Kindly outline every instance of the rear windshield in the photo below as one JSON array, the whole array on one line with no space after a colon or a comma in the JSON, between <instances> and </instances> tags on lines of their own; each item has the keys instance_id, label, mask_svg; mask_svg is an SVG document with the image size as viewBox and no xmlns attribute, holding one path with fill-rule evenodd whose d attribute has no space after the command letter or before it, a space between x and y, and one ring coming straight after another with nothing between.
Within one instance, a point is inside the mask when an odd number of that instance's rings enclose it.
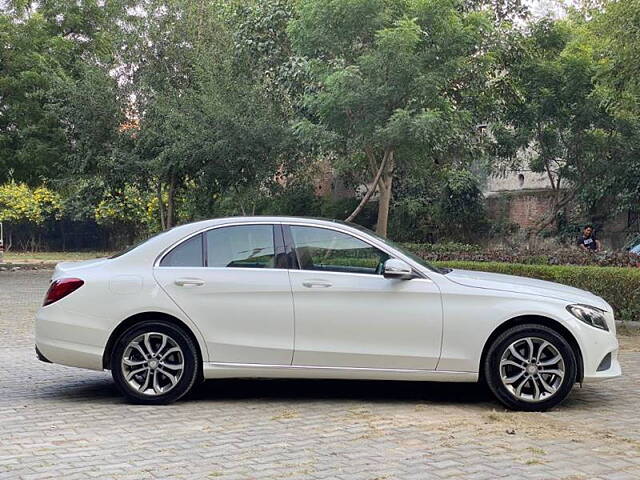
<instances>
[{"instance_id":1,"label":"rear windshield","mask_svg":"<svg viewBox=\"0 0 640 480\"><path fill-rule=\"evenodd\" d=\"M133 250L151 240L167 232L169 230L167 230L151 236L137 243L133 244L118 252L108 257L110 259L118 258L119 257Z\"/></svg>"}]
</instances>

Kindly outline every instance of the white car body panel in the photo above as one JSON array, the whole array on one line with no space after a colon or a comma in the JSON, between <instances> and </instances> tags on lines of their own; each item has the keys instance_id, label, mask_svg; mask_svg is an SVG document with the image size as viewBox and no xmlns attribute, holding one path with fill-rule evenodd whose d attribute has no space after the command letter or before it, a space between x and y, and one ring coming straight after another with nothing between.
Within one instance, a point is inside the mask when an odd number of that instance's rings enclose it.
<instances>
[{"instance_id":1,"label":"white car body panel","mask_svg":"<svg viewBox=\"0 0 640 480\"><path fill-rule=\"evenodd\" d=\"M36 345L41 354L54 363L99 370L110 338L119 325L136 315L158 313L179 320L191 331L201 351L205 378L237 377L348 378L453 381L477 381L482 352L493 332L505 322L520 316L542 316L562 326L573 336L582 356L585 382L620 376L613 311L605 301L591 293L554 283L490 273L455 271L445 274L428 269L388 244L348 225L314 219L275 217L214 219L178 227L155 237L118 258L59 263L52 278L79 277L86 283L68 296L39 310L36 320ZM196 268L154 267L161 254L195 233L219 226L253 223L310 225L337 230L365 240L393 257L408 262L421 277L410 280L386 279L381 276L279 269ZM565 308L575 302L605 309L609 331L599 330L576 319ZM204 285L192 288L175 286L178 277L192 277L204 280ZM307 288L302 283L311 280L328 281L331 288ZM610 369L596 371L606 354L613 354Z\"/></svg>"},{"instance_id":2,"label":"white car body panel","mask_svg":"<svg viewBox=\"0 0 640 480\"><path fill-rule=\"evenodd\" d=\"M204 363L204 376L209 379L218 378L235 378L239 377L258 378L297 378L320 379L345 379L378 380L432 381L453 382L474 382L478 380L478 372L458 372L412 369L384 368L332 367L294 365L286 367L270 365L238 364L210 363Z\"/></svg>"},{"instance_id":3,"label":"white car body panel","mask_svg":"<svg viewBox=\"0 0 640 480\"><path fill-rule=\"evenodd\" d=\"M290 365L293 357L294 327L293 303L288 271L282 269L204 268L155 267L154 275L164 290L201 329L210 353L209 361L215 362ZM204 280L203 286L177 286L174 281L181 278Z\"/></svg>"},{"instance_id":4,"label":"white car body panel","mask_svg":"<svg viewBox=\"0 0 640 480\"><path fill-rule=\"evenodd\" d=\"M335 272L299 271L291 270L290 274L295 303L296 327L294 365L330 367L350 367L435 370L440 354L442 330L442 307L439 289L431 279L415 279L410 281L386 279L380 275L355 274ZM308 288L304 284L314 282L331 287Z\"/></svg>"},{"instance_id":5,"label":"white car body panel","mask_svg":"<svg viewBox=\"0 0 640 480\"><path fill-rule=\"evenodd\" d=\"M207 347L197 325L192 322L163 291L153 277L151 269L135 269L141 273L136 276L136 288L126 294L121 292L123 277L119 263L106 260L98 262L66 262L58 265L51 280L63 277L81 277L86 281L79 291L39 310L35 324L36 344L44 356L54 363L103 371L103 354L110 335L122 321L135 315L150 312L157 312L177 318L188 326L193 333L204 356L208 358Z\"/></svg>"}]
</instances>

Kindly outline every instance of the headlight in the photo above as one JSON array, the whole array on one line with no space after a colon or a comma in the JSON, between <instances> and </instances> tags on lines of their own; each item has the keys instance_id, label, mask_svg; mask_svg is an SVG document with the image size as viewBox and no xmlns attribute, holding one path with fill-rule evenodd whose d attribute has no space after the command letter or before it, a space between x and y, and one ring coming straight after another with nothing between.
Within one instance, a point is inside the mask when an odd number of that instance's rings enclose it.
<instances>
[{"instance_id":1,"label":"headlight","mask_svg":"<svg viewBox=\"0 0 640 480\"><path fill-rule=\"evenodd\" d=\"M591 306L579 304L574 304L566 307L569 312L574 316L585 323L594 327L607 331L609 330L604 314L604 310Z\"/></svg>"}]
</instances>

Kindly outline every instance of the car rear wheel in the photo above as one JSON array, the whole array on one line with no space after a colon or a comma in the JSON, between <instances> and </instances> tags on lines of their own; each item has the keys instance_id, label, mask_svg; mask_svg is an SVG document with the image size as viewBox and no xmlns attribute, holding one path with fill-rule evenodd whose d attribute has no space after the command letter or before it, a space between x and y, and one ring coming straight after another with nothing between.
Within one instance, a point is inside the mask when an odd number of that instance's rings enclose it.
<instances>
[{"instance_id":1,"label":"car rear wheel","mask_svg":"<svg viewBox=\"0 0 640 480\"><path fill-rule=\"evenodd\" d=\"M198 378L198 354L194 342L180 327L164 321L144 321L130 328L119 337L112 352L111 361L112 376L120 391L132 402L146 404L166 404L176 401L188 393Z\"/></svg>"},{"instance_id":2,"label":"car rear wheel","mask_svg":"<svg viewBox=\"0 0 640 480\"><path fill-rule=\"evenodd\" d=\"M553 407L565 399L575 384L577 375L577 365L575 353L564 337L552 329L543 325L526 324L513 327L502 333L490 346L484 364L484 377L490 389L500 402L511 409L527 411L543 411Z\"/></svg>"}]
</instances>

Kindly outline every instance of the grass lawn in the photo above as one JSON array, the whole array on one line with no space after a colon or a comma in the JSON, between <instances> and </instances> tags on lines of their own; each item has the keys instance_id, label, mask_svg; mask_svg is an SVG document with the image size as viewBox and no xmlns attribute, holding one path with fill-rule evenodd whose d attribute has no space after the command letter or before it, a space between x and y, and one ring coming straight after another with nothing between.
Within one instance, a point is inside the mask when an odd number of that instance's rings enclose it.
<instances>
[{"instance_id":1,"label":"grass lawn","mask_svg":"<svg viewBox=\"0 0 640 480\"><path fill-rule=\"evenodd\" d=\"M53 263L65 261L76 261L103 257L110 256L114 252L96 251L66 252L11 252L5 252L4 259L6 263L38 263L42 262L49 263Z\"/></svg>"}]
</instances>

